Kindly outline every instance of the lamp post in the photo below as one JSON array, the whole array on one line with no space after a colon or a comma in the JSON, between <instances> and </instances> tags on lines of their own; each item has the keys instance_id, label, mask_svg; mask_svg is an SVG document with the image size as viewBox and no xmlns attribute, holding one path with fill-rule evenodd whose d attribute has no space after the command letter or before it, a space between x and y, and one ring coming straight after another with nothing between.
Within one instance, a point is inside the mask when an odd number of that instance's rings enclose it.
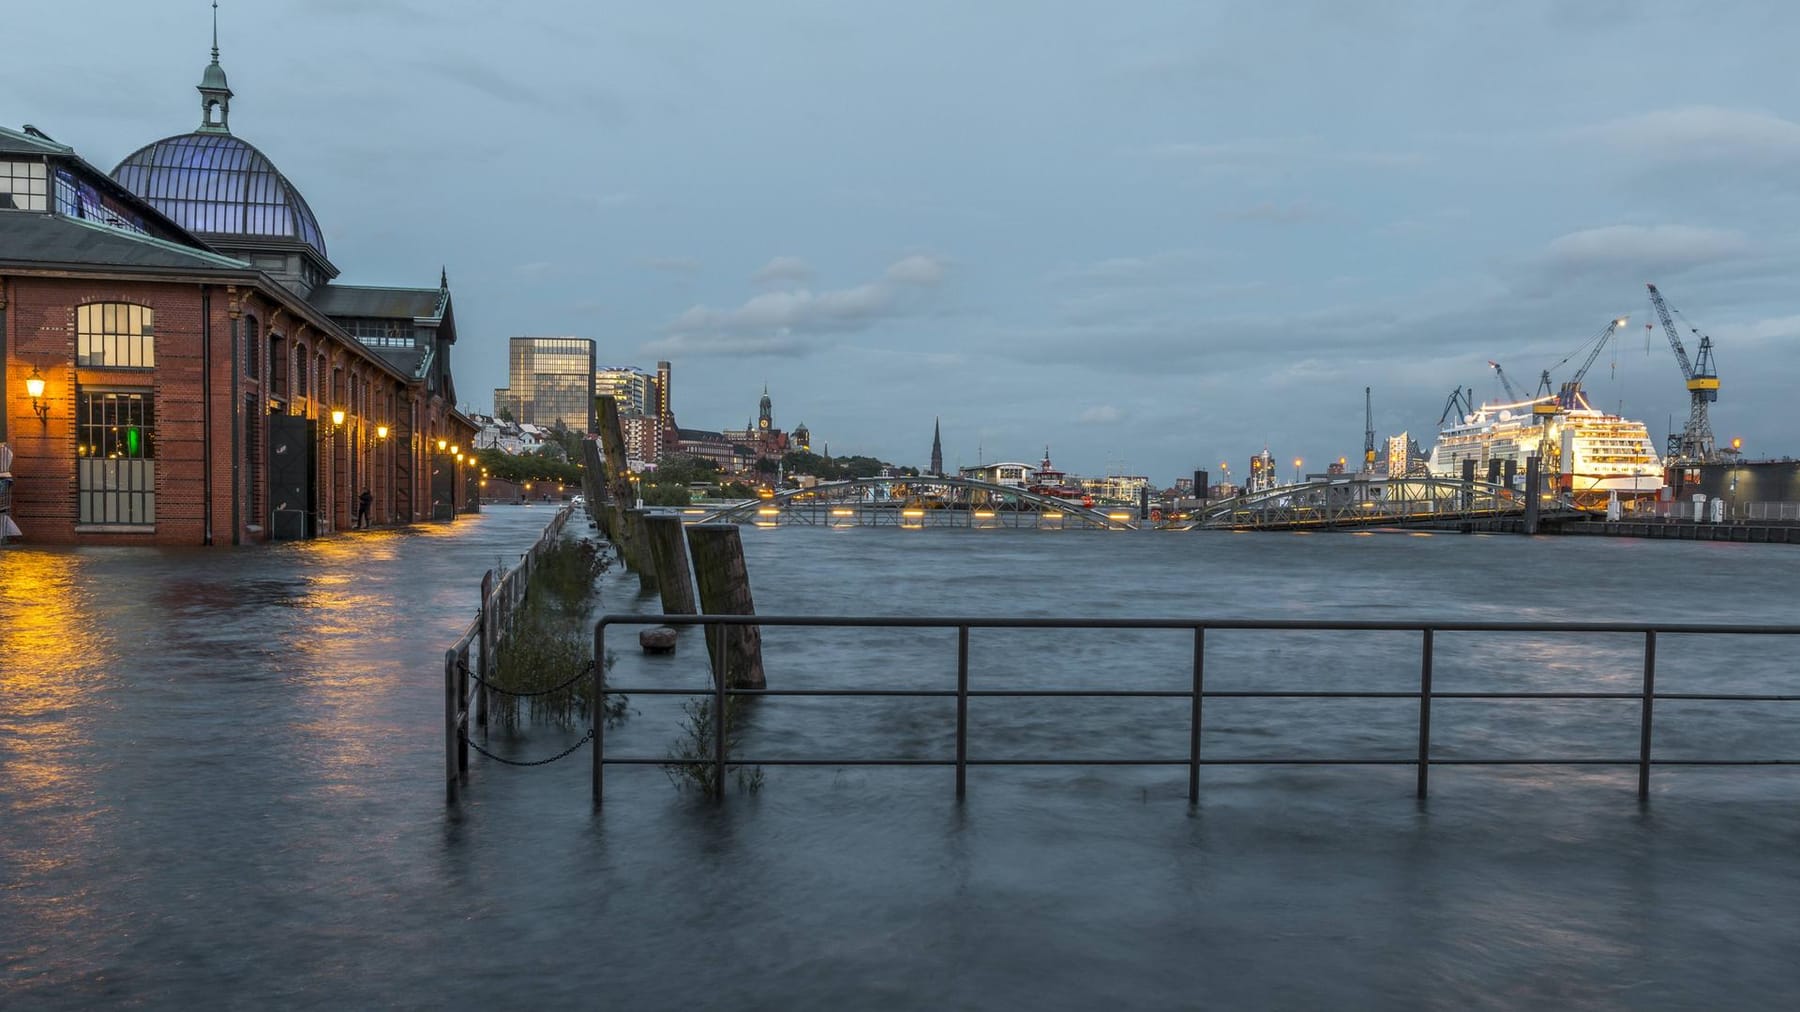
<instances>
[{"instance_id":1,"label":"lamp post","mask_svg":"<svg viewBox=\"0 0 1800 1012\"><path fill-rule=\"evenodd\" d=\"M1299 484L1301 479L1301 469L1303 462L1301 458L1296 457L1293 462L1295 470L1295 484Z\"/></svg>"}]
</instances>

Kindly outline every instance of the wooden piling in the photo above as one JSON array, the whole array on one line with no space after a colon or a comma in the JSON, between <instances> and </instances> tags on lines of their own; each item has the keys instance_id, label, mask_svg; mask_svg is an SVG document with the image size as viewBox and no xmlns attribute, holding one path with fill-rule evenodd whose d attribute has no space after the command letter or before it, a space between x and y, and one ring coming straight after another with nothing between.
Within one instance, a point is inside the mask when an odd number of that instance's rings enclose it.
<instances>
[{"instance_id":1,"label":"wooden piling","mask_svg":"<svg viewBox=\"0 0 1800 1012\"><path fill-rule=\"evenodd\" d=\"M604 529L610 524L608 538L619 550L620 558L630 571L642 573L644 565L636 546L630 543L632 532L624 511L635 507L628 462L619 414L615 399L609 395L596 398L598 407L599 445L603 458L602 478L608 519L601 522Z\"/></svg>"},{"instance_id":2,"label":"wooden piling","mask_svg":"<svg viewBox=\"0 0 1800 1012\"><path fill-rule=\"evenodd\" d=\"M612 532L606 529L607 519L605 513L605 465L597 439L591 437L583 440L582 446L583 464L582 480L585 512L589 520L600 527L607 540L612 540Z\"/></svg>"},{"instance_id":3,"label":"wooden piling","mask_svg":"<svg viewBox=\"0 0 1800 1012\"><path fill-rule=\"evenodd\" d=\"M639 509L627 509L623 511L624 529L623 548L627 567L638 575L641 593L657 593L659 584L658 573L653 557L646 524L647 513Z\"/></svg>"},{"instance_id":4,"label":"wooden piling","mask_svg":"<svg viewBox=\"0 0 1800 1012\"><path fill-rule=\"evenodd\" d=\"M1539 523L1540 476L1539 457L1529 455L1526 459L1525 498L1523 524L1523 533L1530 535L1537 535Z\"/></svg>"},{"instance_id":5,"label":"wooden piling","mask_svg":"<svg viewBox=\"0 0 1800 1012\"><path fill-rule=\"evenodd\" d=\"M661 596L664 615L689 615L697 613L689 558L683 524L679 517L647 515L643 521Z\"/></svg>"},{"instance_id":6,"label":"wooden piling","mask_svg":"<svg viewBox=\"0 0 1800 1012\"><path fill-rule=\"evenodd\" d=\"M700 606L703 614L755 615L754 606L738 528L730 524L706 524L686 527ZM725 636L707 636L709 654L718 665L716 641L723 639L724 669L729 686L737 688L766 688L766 682L762 660L759 626L727 626Z\"/></svg>"}]
</instances>

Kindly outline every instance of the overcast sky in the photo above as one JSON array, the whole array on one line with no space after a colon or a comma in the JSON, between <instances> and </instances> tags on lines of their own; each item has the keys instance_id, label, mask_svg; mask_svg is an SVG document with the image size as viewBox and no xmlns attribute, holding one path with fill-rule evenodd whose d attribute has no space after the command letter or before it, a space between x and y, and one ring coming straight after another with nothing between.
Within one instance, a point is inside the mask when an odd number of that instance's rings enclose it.
<instances>
[{"instance_id":1,"label":"overcast sky","mask_svg":"<svg viewBox=\"0 0 1800 1012\"><path fill-rule=\"evenodd\" d=\"M1372 386L1379 434L1410 430L1427 448L1451 388L1497 396L1489 358L1526 387L1622 313L1633 321L1587 377L1594 399L1648 421L1657 440L1688 410L1681 374L1646 300L1646 280L1717 344L1716 431L1756 454L1800 454L1800 237L1800 76L1792 72L1800 6L1781 2L1136 2L1123 4L1030 2L480 3L469 0L224 0L219 29L234 132L265 151L311 202L345 283L430 285L447 264L461 333L453 362L464 406L486 412L504 377L509 334L592 336L604 364L674 363L674 407L684 427L735 427L752 415L766 380L780 427L805 422L832 451L926 464L934 415L942 419L946 464L1052 456L1074 473L1147 473L1160 483L1228 459L1236 478L1266 442L1286 470L1361 452L1364 385ZM0 122L34 124L105 169L149 141L196 127L212 12L202 0L62 0L12 6L0 76Z\"/></svg>"}]
</instances>

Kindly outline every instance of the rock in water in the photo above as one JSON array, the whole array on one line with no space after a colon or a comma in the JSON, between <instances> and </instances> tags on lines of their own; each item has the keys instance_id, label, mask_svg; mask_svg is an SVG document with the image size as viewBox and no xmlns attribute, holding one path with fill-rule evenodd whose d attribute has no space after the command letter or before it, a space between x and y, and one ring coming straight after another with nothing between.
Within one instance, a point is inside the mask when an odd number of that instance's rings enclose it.
<instances>
[{"instance_id":1,"label":"rock in water","mask_svg":"<svg viewBox=\"0 0 1800 1012\"><path fill-rule=\"evenodd\" d=\"M658 654L673 652L676 646L677 633L674 629L667 627L658 627L642 631L639 637L640 645L645 653Z\"/></svg>"}]
</instances>

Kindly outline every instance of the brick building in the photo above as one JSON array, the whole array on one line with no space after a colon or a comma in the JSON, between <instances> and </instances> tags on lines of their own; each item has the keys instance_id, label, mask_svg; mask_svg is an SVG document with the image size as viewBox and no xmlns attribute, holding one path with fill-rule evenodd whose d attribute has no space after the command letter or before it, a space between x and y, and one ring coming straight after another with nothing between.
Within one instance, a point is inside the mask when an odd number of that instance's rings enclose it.
<instances>
[{"instance_id":1,"label":"brick building","mask_svg":"<svg viewBox=\"0 0 1800 1012\"><path fill-rule=\"evenodd\" d=\"M457 411L449 355L456 336L447 276L428 288L382 288L338 284L317 221L300 193L259 150L229 133L229 86L215 49L199 86L203 116L199 129L149 144L105 174L39 130L0 130L0 442L13 450L12 517L29 541L129 544L234 544L313 535L352 527L360 491L370 490L375 525L448 517L471 503L472 476L455 453L472 446L475 425Z\"/></svg>"}]
</instances>

